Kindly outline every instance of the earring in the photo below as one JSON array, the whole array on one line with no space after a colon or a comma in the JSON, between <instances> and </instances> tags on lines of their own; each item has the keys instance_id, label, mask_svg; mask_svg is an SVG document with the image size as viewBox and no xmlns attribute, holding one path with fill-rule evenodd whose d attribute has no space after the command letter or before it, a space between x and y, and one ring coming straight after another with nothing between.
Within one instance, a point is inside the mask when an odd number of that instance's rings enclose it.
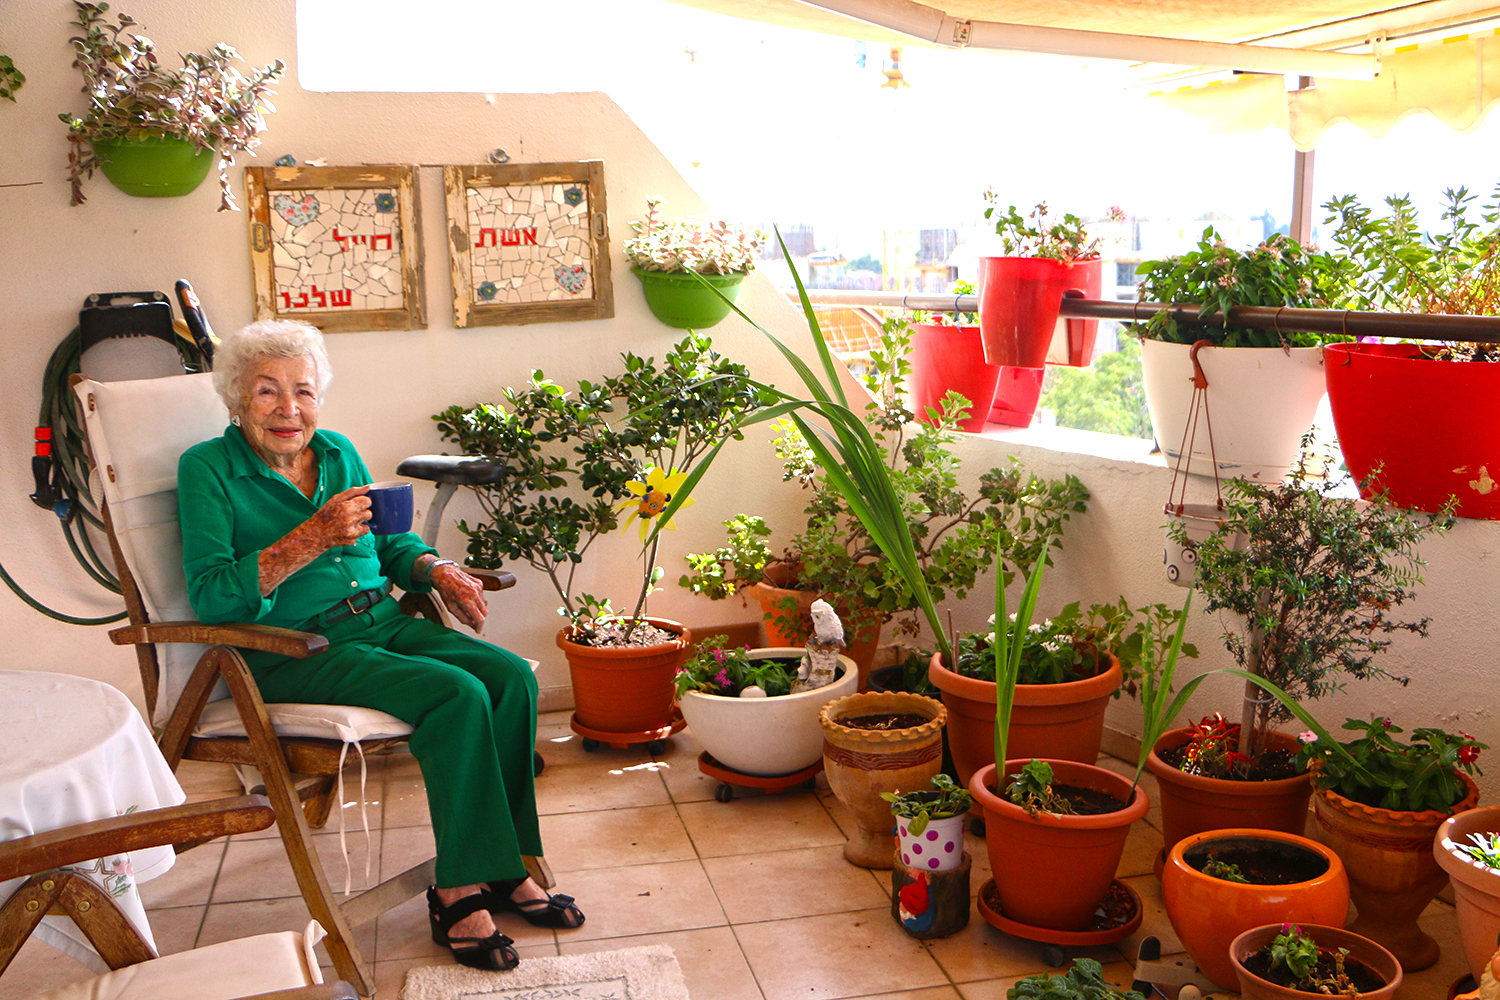
<instances>
[{"instance_id":1,"label":"earring","mask_svg":"<svg viewBox=\"0 0 1500 1000\"><path fill-rule=\"evenodd\" d=\"M241 418L237 415L232 415L230 421L232 425L237 427L241 426Z\"/></svg>"}]
</instances>

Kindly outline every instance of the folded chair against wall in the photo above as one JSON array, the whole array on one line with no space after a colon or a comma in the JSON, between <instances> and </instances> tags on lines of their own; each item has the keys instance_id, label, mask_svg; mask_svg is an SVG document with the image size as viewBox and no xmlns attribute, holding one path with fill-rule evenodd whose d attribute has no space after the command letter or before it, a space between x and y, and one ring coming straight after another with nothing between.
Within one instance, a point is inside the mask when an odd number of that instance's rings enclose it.
<instances>
[{"instance_id":1,"label":"folded chair against wall","mask_svg":"<svg viewBox=\"0 0 1500 1000\"><path fill-rule=\"evenodd\" d=\"M312 916L327 932L326 946L340 977L368 996L374 984L349 930L422 892L435 879L432 859L343 903L336 900L310 838L309 827L325 823L337 781L352 744L365 754L403 743L412 729L391 715L362 707L264 703L238 649L262 650L302 658L326 649L326 639L318 634L247 624L205 624L194 621L187 597L177 510L176 471L179 457L188 447L222 433L229 416L206 374L103 383L75 376L74 390L81 406L92 461L103 493L102 509L131 625L110 631L115 644L135 646L159 747L171 766L184 759L230 763L258 768L303 898ZM444 611L432 595L407 594L401 607L446 622ZM504 589L516 582L511 574L474 571L488 590ZM542 859L526 859L529 871L546 888L553 882Z\"/></svg>"},{"instance_id":2,"label":"folded chair against wall","mask_svg":"<svg viewBox=\"0 0 1500 1000\"><path fill-rule=\"evenodd\" d=\"M313 948L323 933L315 921L303 932L281 932L240 939L159 958L103 888L70 865L150 847L199 843L216 837L265 829L275 820L264 796L244 796L129 814L0 843L0 883L26 878L0 909L0 977L42 918L51 912L71 917L113 971L46 994L36 1000L155 1000L177 997L211 1000L254 997L258 1000L354 1000L355 994L349 983L324 984Z\"/></svg>"}]
</instances>

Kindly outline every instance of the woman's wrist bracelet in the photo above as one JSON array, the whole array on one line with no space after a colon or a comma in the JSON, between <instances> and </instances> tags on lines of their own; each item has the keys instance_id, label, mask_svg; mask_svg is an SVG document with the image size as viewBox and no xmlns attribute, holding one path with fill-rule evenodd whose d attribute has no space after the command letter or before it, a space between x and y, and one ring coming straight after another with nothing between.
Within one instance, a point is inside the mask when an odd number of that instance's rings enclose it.
<instances>
[{"instance_id":1,"label":"woman's wrist bracelet","mask_svg":"<svg viewBox=\"0 0 1500 1000\"><path fill-rule=\"evenodd\" d=\"M447 565L458 565L454 560L441 558L435 560L427 565L425 576L425 582L430 583L437 568Z\"/></svg>"}]
</instances>

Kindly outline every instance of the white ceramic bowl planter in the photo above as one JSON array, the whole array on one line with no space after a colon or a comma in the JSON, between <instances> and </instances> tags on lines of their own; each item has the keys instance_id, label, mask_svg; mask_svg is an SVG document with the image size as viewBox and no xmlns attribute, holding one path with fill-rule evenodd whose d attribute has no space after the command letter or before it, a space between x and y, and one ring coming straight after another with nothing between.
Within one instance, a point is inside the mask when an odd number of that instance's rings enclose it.
<instances>
[{"instance_id":1,"label":"white ceramic bowl planter","mask_svg":"<svg viewBox=\"0 0 1500 1000\"><path fill-rule=\"evenodd\" d=\"M1219 475L1226 478L1246 478L1268 483L1280 482L1299 461L1302 438L1312 426L1316 411L1326 391L1321 347L1281 349L1204 347L1198 356L1208 383L1207 398ZM1142 339L1144 392L1156 435L1169 467L1177 465L1192 401L1194 372L1189 356L1191 345ZM1202 475L1214 475L1207 426L1200 420L1186 471Z\"/></svg>"},{"instance_id":2,"label":"white ceramic bowl planter","mask_svg":"<svg viewBox=\"0 0 1500 1000\"><path fill-rule=\"evenodd\" d=\"M680 707L687 724L709 754L726 767L749 775L768 776L788 774L813 766L822 758L823 736L818 711L831 700L856 693L859 673L853 661L842 654L838 659L843 673L831 684L808 692L761 698L727 697L688 691L680 700ZM802 656L802 647L769 647L750 651L751 660Z\"/></svg>"}]
</instances>

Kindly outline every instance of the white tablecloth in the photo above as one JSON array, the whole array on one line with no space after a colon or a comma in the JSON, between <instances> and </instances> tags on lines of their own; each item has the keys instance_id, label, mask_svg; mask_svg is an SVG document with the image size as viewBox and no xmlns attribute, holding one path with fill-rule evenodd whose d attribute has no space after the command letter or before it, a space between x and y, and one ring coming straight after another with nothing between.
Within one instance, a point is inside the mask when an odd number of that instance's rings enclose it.
<instances>
[{"instance_id":1,"label":"white tablecloth","mask_svg":"<svg viewBox=\"0 0 1500 1000\"><path fill-rule=\"evenodd\" d=\"M182 804L186 798L138 712L120 691L102 683L74 676L41 672L0 670L0 842L132 812ZM105 858L73 867L99 883L154 947L145 911L136 886L169 870L176 856L171 845ZM79 929L66 917L47 917L35 935L98 972L108 971ZM23 879L0 883L0 903L10 896Z\"/></svg>"}]
</instances>

